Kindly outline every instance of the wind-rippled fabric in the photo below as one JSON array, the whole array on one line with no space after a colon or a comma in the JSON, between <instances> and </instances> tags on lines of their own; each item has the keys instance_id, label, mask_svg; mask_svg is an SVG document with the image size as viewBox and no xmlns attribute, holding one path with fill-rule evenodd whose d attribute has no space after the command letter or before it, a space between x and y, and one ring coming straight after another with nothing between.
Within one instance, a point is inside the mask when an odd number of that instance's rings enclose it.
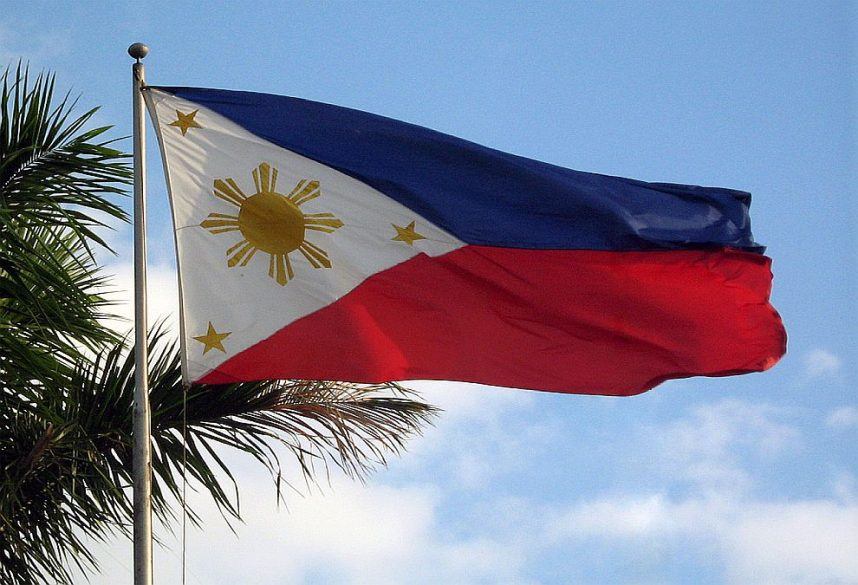
<instances>
[{"instance_id":1,"label":"wind-rippled fabric","mask_svg":"<svg viewBox=\"0 0 858 585\"><path fill-rule=\"evenodd\" d=\"M187 381L214 383L277 378L330 379L364 382L419 379L442 379L561 392L621 395L640 393L665 380L696 375L717 376L767 370L785 353L786 337L780 318L770 304L771 262L750 232L749 193L729 189L647 182L571 170L505 153L414 125L355 110L289 97L209 89L167 87L150 89L148 98L162 143L174 206L183 297ZM254 262L278 271L274 258L229 266L223 252L254 237L248 223L236 225L232 239L222 245L206 214L226 212L212 196L216 180L271 167L298 180L317 181L321 195L303 207L308 227L323 211L342 225L302 242L323 249L327 262L281 253L291 275L286 283L273 281ZM214 321L231 335L215 350L197 340ZM182 127L179 116L193 113L196 126Z\"/></svg>"}]
</instances>

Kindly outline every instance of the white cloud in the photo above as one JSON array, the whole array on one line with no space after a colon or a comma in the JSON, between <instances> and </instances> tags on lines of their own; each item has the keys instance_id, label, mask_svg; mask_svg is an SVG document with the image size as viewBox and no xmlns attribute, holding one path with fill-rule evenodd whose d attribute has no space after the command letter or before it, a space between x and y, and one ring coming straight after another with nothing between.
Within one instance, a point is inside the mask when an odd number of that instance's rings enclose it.
<instances>
[{"instance_id":1,"label":"white cloud","mask_svg":"<svg viewBox=\"0 0 858 585\"><path fill-rule=\"evenodd\" d=\"M753 404L745 401L728 399L711 404L702 405L694 408L689 416L674 422L666 427L665 439L670 442L670 451L681 450L686 457L702 459L727 459L737 446L747 446L759 455L771 455L779 453L797 438L797 429L778 420L786 412L782 408L761 404Z\"/></svg>"},{"instance_id":2,"label":"white cloud","mask_svg":"<svg viewBox=\"0 0 858 585\"><path fill-rule=\"evenodd\" d=\"M586 501L572 507L548 523L547 536L552 542L567 538L584 539L595 537L604 538L627 538L674 534L678 528L676 518L668 509L671 505L660 493L648 496L624 496Z\"/></svg>"},{"instance_id":3,"label":"white cloud","mask_svg":"<svg viewBox=\"0 0 858 585\"><path fill-rule=\"evenodd\" d=\"M147 276L147 314L150 327L161 320L165 320L167 326L178 334L178 292L176 272L170 265L148 265ZM133 266L130 262L105 266L105 272L113 275L111 286L112 292L106 296L116 303L111 310L120 318L112 322L113 328L123 332L133 329L134 309L133 303L134 287Z\"/></svg>"},{"instance_id":4,"label":"white cloud","mask_svg":"<svg viewBox=\"0 0 858 585\"><path fill-rule=\"evenodd\" d=\"M488 424L496 424L511 410L525 410L534 404L535 392L454 382L418 381L408 385L424 394L434 404L444 410L445 415L442 424L449 425L478 422Z\"/></svg>"},{"instance_id":5,"label":"white cloud","mask_svg":"<svg viewBox=\"0 0 858 585\"><path fill-rule=\"evenodd\" d=\"M854 502L856 493L856 479L854 475L846 471L840 471L835 477L832 483L832 491L838 501L849 502Z\"/></svg>"},{"instance_id":6,"label":"white cloud","mask_svg":"<svg viewBox=\"0 0 858 585\"><path fill-rule=\"evenodd\" d=\"M587 551L597 547L619 563L628 562L624 555L660 563L671 556L698 554L724 571L724 578L733 583L849 584L858 582L858 505L854 497L854 478L844 473L834 479L831 498L771 500L754 487L749 459L785 456L801 446L799 433L785 421L791 412L780 408L731 400L698 407L661 428L646 426L639 442L640 452L664 465L661 485L642 492L615 492L562 504L535 498L511 498L498 491L479 490L479 503L465 513L479 520L449 518L450 506L462 492L462 480L454 466L440 459L464 462L458 452L479 451L494 455L491 447L503 434L500 430L527 409L532 394L521 398L484 388L481 400L460 399L456 385L422 386L438 402L454 412L447 423L442 418L436 444L421 444L416 455L394 465L412 471L404 485L384 485L385 473L365 487L336 477L332 488L301 498L290 497L288 510L275 510L273 487L258 471L237 465L245 520L234 536L217 516L210 502L199 497L205 532L191 531L189 546L189 582L199 585L247 582L249 571L258 585L307 582L342 583L524 583L542 555L561 552L580 566L588 564ZM107 571L94 580L95 585L128 581L129 547L123 543L100 556L108 561ZM159 582L178 582L178 550L174 538L168 550L158 551ZM737 487L730 478L743 478ZM467 525L466 534L454 527ZM414 480L423 471L427 479ZM487 478L499 477L490 469ZM513 458L527 458L522 451Z\"/></svg>"},{"instance_id":7,"label":"white cloud","mask_svg":"<svg viewBox=\"0 0 858 585\"><path fill-rule=\"evenodd\" d=\"M829 427L840 430L856 427L858 427L858 408L850 406L845 406L834 409L826 419L826 423Z\"/></svg>"},{"instance_id":8,"label":"white cloud","mask_svg":"<svg viewBox=\"0 0 858 585\"><path fill-rule=\"evenodd\" d=\"M690 415L661 427L650 427L646 434L653 443L653 459L661 464L671 477L689 482L697 489L726 492L744 491L751 487L753 478L742 465L740 454L766 459L775 458L789 447L794 447L801 442L798 429L779 421L784 409L767 405L752 404L738 400L725 400L716 403L699 406L693 409Z\"/></svg>"},{"instance_id":9,"label":"white cloud","mask_svg":"<svg viewBox=\"0 0 858 585\"><path fill-rule=\"evenodd\" d=\"M576 504L548 525L547 538L552 542L609 542L613 544L624 541L650 546L688 550L691 542L701 543L720 554L729 581L733 583L851 584L858 582L858 505L834 500L815 500L774 503L749 499L673 499L662 493L646 496L622 495Z\"/></svg>"},{"instance_id":10,"label":"white cloud","mask_svg":"<svg viewBox=\"0 0 858 585\"><path fill-rule=\"evenodd\" d=\"M405 384L421 392L424 400L444 410L435 427L427 428L424 435L410 441L408 457L396 465L415 471L431 467L453 479L457 487L468 490L479 490L487 487L494 481L526 466L532 453L550 445L557 436L557 428L546 422L536 422L528 414L535 401L534 392L449 382L417 382Z\"/></svg>"},{"instance_id":11,"label":"white cloud","mask_svg":"<svg viewBox=\"0 0 858 585\"><path fill-rule=\"evenodd\" d=\"M736 516L735 527L725 535L728 559L728 574L735 583L804 583L809 584L858 583L858 505L843 504L833 501L821 500L773 504L765 503L749 506Z\"/></svg>"},{"instance_id":12,"label":"white cloud","mask_svg":"<svg viewBox=\"0 0 858 585\"><path fill-rule=\"evenodd\" d=\"M778 408L733 400L698 407L688 416L670 423L661 431L653 429L655 445L641 444L642 450L653 449L652 457L672 460L676 465L664 479L662 487L648 493L618 493L576 502L549 514L544 538L556 546L575 544L614 546L629 542L637 550L713 551L731 583L816 584L858 584L858 505L854 497L854 477L843 472L833 481L831 498L775 501L764 499L754 489L748 459L781 455L799 446L797 430L781 421L788 412ZM677 489L687 481L693 488L689 490Z\"/></svg>"},{"instance_id":13,"label":"white cloud","mask_svg":"<svg viewBox=\"0 0 858 585\"><path fill-rule=\"evenodd\" d=\"M830 377L835 376L840 373L842 365L842 360L835 354L823 348L816 348L805 354L804 359L805 374L808 379L813 379Z\"/></svg>"},{"instance_id":14,"label":"white cloud","mask_svg":"<svg viewBox=\"0 0 858 585\"><path fill-rule=\"evenodd\" d=\"M290 500L289 509L275 510L273 488L267 481L242 481L244 524L237 525L235 535L221 522L214 520L216 513L208 502L200 507L207 521L204 531L189 530L188 553L188 583L200 585L251 582L261 584L302 583L312 579L319 582L337 583L524 583L519 573L525 556L514 546L489 537L458 538L443 530L438 515L440 493L435 485L413 485L399 488L381 485L363 485L340 481L325 493ZM114 541L109 548L101 548L104 570L92 580L93 585L102 585L129 581L128 547L124 541ZM166 549L159 547L156 553L156 581L178 583L181 569L179 542L168 535Z\"/></svg>"}]
</instances>

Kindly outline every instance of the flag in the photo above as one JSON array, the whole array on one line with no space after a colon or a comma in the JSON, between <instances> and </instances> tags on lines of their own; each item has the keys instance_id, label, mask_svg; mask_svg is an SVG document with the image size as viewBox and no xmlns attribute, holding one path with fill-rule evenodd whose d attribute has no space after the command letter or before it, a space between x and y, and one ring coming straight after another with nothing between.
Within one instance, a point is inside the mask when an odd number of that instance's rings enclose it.
<instances>
[{"instance_id":1,"label":"flag","mask_svg":"<svg viewBox=\"0 0 858 585\"><path fill-rule=\"evenodd\" d=\"M185 87L148 87L145 98L159 138L172 205L180 280L183 372L186 382L217 383L267 379L318 379L363 382L439 379L571 393L626 395L640 393L667 379L698 375L719 376L766 370L785 352L786 334L769 300L771 281L770 260L751 234L748 211L751 195L740 191L634 180L576 171L508 154L425 128L351 109L284 96Z\"/></svg>"}]
</instances>

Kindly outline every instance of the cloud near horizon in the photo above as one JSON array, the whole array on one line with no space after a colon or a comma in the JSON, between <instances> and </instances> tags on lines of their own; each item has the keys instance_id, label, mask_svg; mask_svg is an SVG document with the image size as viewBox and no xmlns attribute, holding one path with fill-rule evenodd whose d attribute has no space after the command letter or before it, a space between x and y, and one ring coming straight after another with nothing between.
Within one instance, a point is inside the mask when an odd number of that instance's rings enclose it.
<instances>
[{"instance_id":1,"label":"cloud near horizon","mask_svg":"<svg viewBox=\"0 0 858 585\"><path fill-rule=\"evenodd\" d=\"M732 399L700 404L658 426L640 424L635 430L638 457L649 457L652 480L645 490L618 489L574 499L521 496L492 490L492 480L511 474L533 474L544 461L515 448L516 421L539 400L528 393L490 389L428 384L422 388L428 400L447 408L451 416L412 444L413 452L394 462L393 469L375 475L366 486L335 476L331 486L288 501L288 509L276 509L271 481L245 462L237 464L245 520L232 535L208 501L195 498L207 523L203 531L191 530L189 542L189 582L204 585L242 581L252 560L255 585L291 583L539 583L540 559L562 554L575 583L604 583L606 564L639 567L641 579L658 579L658 566L671 562L701 562L729 583L848 584L858 582L858 510L852 475L840 474L829 496L789 500L765 493L755 478L754 467L791 456L802 449L803 434L791 424L788 409ZM169 549L159 551L161 579L179 574L175 538ZM539 431L533 452L546 451L561 431L547 424ZM450 523L450 506L468 492L475 500L458 520ZM93 583L110 584L128 577L121 568L113 567ZM497 468L483 463L498 456ZM502 454L513 444L507 461Z\"/></svg>"}]
</instances>

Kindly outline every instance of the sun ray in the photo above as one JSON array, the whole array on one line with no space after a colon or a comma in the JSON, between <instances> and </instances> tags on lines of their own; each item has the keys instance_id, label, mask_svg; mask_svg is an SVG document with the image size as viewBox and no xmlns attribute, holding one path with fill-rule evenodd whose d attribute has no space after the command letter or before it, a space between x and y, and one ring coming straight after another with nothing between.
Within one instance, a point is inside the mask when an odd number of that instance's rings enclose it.
<instances>
[{"instance_id":1,"label":"sun ray","mask_svg":"<svg viewBox=\"0 0 858 585\"><path fill-rule=\"evenodd\" d=\"M331 263L327 254L324 250L305 240L298 248L300 252L301 252L314 268L331 268Z\"/></svg>"},{"instance_id":2,"label":"sun ray","mask_svg":"<svg viewBox=\"0 0 858 585\"><path fill-rule=\"evenodd\" d=\"M276 184L278 175L278 171L276 168L272 168L271 176L270 181L270 192L275 193L276 191Z\"/></svg>"},{"instance_id":3,"label":"sun ray","mask_svg":"<svg viewBox=\"0 0 858 585\"><path fill-rule=\"evenodd\" d=\"M227 248L226 255L228 256L234 251L243 245L247 243L247 239L243 239L237 243L229 248L228 250Z\"/></svg>"},{"instance_id":4,"label":"sun ray","mask_svg":"<svg viewBox=\"0 0 858 585\"><path fill-rule=\"evenodd\" d=\"M253 169L252 174L253 179L255 188L258 193L264 192L260 184L260 174L259 169L263 167L261 163L258 167Z\"/></svg>"},{"instance_id":5,"label":"sun ray","mask_svg":"<svg viewBox=\"0 0 858 585\"><path fill-rule=\"evenodd\" d=\"M256 249L256 246L249 242L247 242L240 248L234 251L231 256L228 250L228 265L230 268L238 265L241 260L250 252ZM233 246L232 250L237 246Z\"/></svg>"},{"instance_id":6,"label":"sun ray","mask_svg":"<svg viewBox=\"0 0 858 585\"><path fill-rule=\"evenodd\" d=\"M268 163L263 162L259 164L257 168L252 171L254 183L258 193L274 193L275 191L276 183L278 172L276 168L272 168Z\"/></svg>"},{"instance_id":7,"label":"sun ray","mask_svg":"<svg viewBox=\"0 0 858 585\"><path fill-rule=\"evenodd\" d=\"M319 182L314 180L310 181L304 179L301 180L287 197L296 205L300 206L304 203L320 196Z\"/></svg>"},{"instance_id":8,"label":"sun ray","mask_svg":"<svg viewBox=\"0 0 858 585\"><path fill-rule=\"evenodd\" d=\"M214 234L232 231L236 231L240 229L239 218L233 215L217 213L210 213L207 219L200 223L200 226L208 230Z\"/></svg>"},{"instance_id":9,"label":"sun ray","mask_svg":"<svg viewBox=\"0 0 858 585\"><path fill-rule=\"evenodd\" d=\"M241 196L246 198L246 196L242 191L236 182L233 178L226 178L225 181L234 191L238 192Z\"/></svg>"},{"instance_id":10,"label":"sun ray","mask_svg":"<svg viewBox=\"0 0 858 585\"><path fill-rule=\"evenodd\" d=\"M282 255L285 261L286 266L288 270L288 276L290 279L294 277L294 273L292 267L291 262L288 256L288 254L284 254Z\"/></svg>"},{"instance_id":11,"label":"sun ray","mask_svg":"<svg viewBox=\"0 0 858 585\"><path fill-rule=\"evenodd\" d=\"M286 273L285 265L288 261L288 257L284 254L278 254L275 256L276 260L276 275L275 279L277 283L283 286L288 282L289 278Z\"/></svg>"},{"instance_id":12,"label":"sun ray","mask_svg":"<svg viewBox=\"0 0 858 585\"><path fill-rule=\"evenodd\" d=\"M242 267L246 266L259 249L258 247L253 247L250 251L244 258L240 264L241 268Z\"/></svg>"},{"instance_id":13,"label":"sun ray","mask_svg":"<svg viewBox=\"0 0 858 585\"><path fill-rule=\"evenodd\" d=\"M228 226L224 227L213 228L209 227L208 231L213 234L230 233L228 232L240 231L240 226Z\"/></svg>"},{"instance_id":14,"label":"sun ray","mask_svg":"<svg viewBox=\"0 0 858 585\"><path fill-rule=\"evenodd\" d=\"M276 281L279 285L284 286L294 277L294 273L288 254L279 254L271 256L276 262L276 273L274 276Z\"/></svg>"},{"instance_id":15,"label":"sun ray","mask_svg":"<svg viewBox=\"0 0 858 585\"><path fill-rule=\"evenodd\" d=\"M313 214L304 214L304 224L306 229L330 233L343 226L344 224L341 220L337 219L332 213L317 213Z\"/></svg>"},{"instance_id":16,"label":"sun ray","mask_svg":"<svg viewBox=\"0 0 858 585\"><path fill-rule=\"evenodd\" d=\"M214 180L214 195L227 202L240 208L243 203L247 198L237 185L233 179L228 178L227 180L219 179Z\"/></svg>"}]
</instances>

